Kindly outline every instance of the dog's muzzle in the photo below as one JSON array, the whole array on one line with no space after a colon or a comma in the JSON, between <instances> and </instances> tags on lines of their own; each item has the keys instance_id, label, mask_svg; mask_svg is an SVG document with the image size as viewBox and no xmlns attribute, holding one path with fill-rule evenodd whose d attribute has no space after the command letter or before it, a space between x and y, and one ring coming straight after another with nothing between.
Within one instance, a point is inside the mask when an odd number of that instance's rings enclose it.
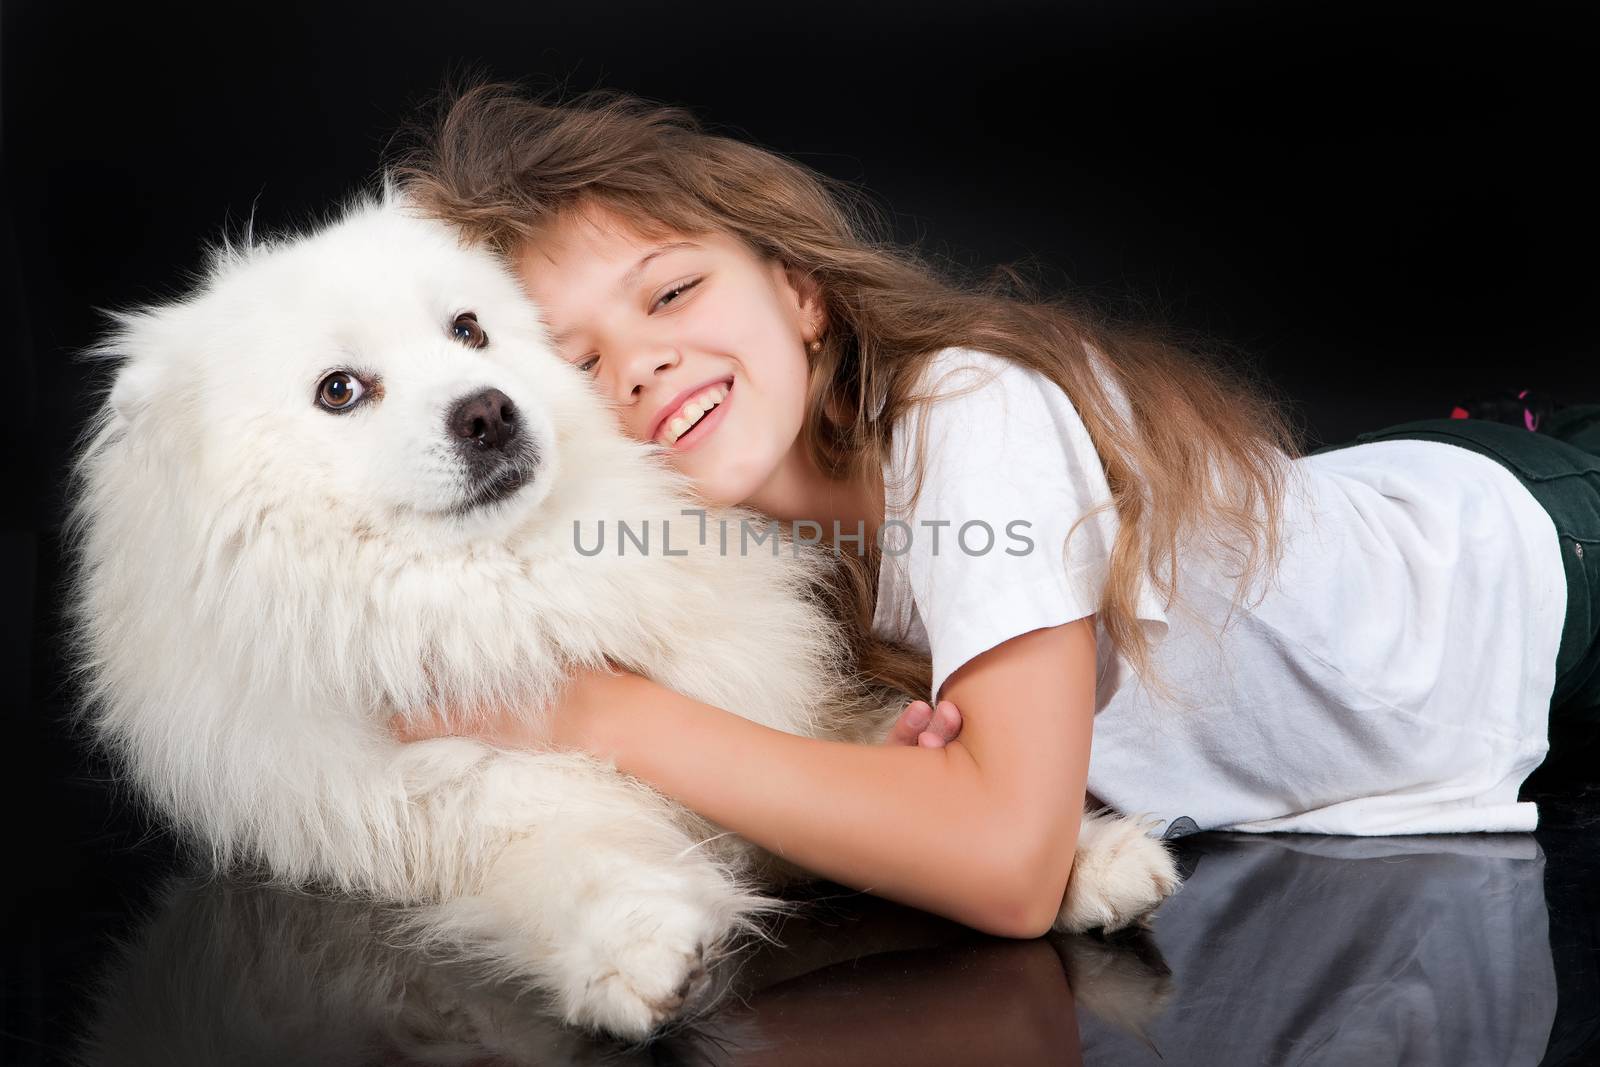
<instances>
[{"instance_id":1,"label":"dog's muzzle","mask_svg":"<svg viewBox=\"0 0 1600 1067\"><path fill-rule=\"evenodd\" d=\"M537 443L524 427L516 404L500 390L491 388L462 398L446 414L446 428L466 469L466 497L456 509L459 514L508 498L533 479L540 461Z\"/></svg>"}]
</instances>

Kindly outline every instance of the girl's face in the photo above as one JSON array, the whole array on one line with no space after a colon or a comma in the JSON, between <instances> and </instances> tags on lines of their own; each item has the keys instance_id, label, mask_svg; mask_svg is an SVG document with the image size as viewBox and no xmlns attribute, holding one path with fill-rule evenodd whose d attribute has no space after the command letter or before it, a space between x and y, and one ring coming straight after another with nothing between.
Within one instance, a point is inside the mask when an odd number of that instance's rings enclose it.
<instances>
[{"instance_id":1,"label":"girl's face","mask_svg":"<svg viewBox=\"0 0 1600 1067\"><path fill-rule=\"evenodd\" d=\"M739 240L721 234L679 235L655 239L638 236L617 216L592 208L566 212L516 252L515 263L525 288L542 309L560 355L590 375L613 404L627 434L665 446L675 467L692 478L709 504L747 503L776 516L792 511L806 464L798 446L808 375L806 344L818 336L823 322L813 288L800 284L781 264L761 259Z\"/></svg>"}]
</instances>

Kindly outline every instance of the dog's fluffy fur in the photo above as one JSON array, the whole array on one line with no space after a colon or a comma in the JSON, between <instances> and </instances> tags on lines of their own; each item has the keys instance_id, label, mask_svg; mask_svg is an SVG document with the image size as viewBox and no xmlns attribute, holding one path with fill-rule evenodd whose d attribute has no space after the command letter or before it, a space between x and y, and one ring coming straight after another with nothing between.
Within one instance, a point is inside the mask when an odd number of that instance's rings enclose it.
<instances>
[{"instance_id":1,"label":"dog's fluffy fur","mask_svg":"<svg viewBox=\"0 0 1600 1067\"><path fill-rule=\"evenodd\" d=\"M700 543L691 487L654 446L629 440L584 377L553 353L540 319L504 266L386 190L311 236L221 248L199 290L180 302L127 314L94 354L118 361L111 389L87 431L74 470L72 620L89 724L148 798L224 863L243 858L266 864L279 878L423 905L428 934L474 945L548 992L567 1021L628 1036L644 1035L695 999L707 957L778 905L760 889L799 873L599 761L571 752L508 752L459 738L400 745L387 733L388 718L439 706L513 708L535 717L575 666L611 662L789 733L878 742L900 705L852 684L837 631L815 594L820 552L720 551L715 533ZM1126 820L1088 816L1082 847L1112 838L1124 857L1102 884L1074 877L1061 924L1120 925L1151 909L1176 883L1167 853ZM489 470L447 428L455 404L494 388L515 403L519 438ZM313 403L319 380L337 368L359 375L373 392L345 413ZM615 551L617 521L652 527L650 553ZM451 336L460 312L474 311L490 341L476 350ZM590 542L598 519L608 521L608 549L593 557L574 550L575 521ZM522 487L484 503L485 486L514 469ZM662 524L672 527L672 556L661 550ZM711 511L732 524L752 512Z\"/></svg>"}]
</instances>

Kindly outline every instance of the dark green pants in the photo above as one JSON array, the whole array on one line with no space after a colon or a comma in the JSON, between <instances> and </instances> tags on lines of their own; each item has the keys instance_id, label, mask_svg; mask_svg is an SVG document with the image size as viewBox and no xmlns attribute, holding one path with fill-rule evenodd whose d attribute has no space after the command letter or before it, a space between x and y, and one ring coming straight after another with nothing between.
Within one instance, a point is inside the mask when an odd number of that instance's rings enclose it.
<instances>
[{"instance_id":1,"label":"dark green pants","mask_svg":"<svg viewBox=\"0 0 1600 1067\"><path fill-rule=\"evenodd\" d=\"M1557 659L1557 674L1552 700L1552 737L1568 724L1589 731L1600 726L1600 408L1600 404L1570 406L1547 417L1540 433L1489 420L1440 418L1409 422L1358 435L1353 441L1318 449L1313 454L1373 441L1406 438L1441 441L1470 449L1497 461L1519 479L1550 515L1559 538L1567 585L1566 613Z\"/></svg>"}]
</instances>

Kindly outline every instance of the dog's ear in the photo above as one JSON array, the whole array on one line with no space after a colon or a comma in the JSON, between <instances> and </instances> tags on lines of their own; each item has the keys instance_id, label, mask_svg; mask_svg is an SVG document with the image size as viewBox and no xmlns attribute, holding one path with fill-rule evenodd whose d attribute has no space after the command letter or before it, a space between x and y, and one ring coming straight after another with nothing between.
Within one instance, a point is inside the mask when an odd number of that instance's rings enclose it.
<instances>
[{"instance_id":1,"label":"dog's ear","mask_svg":"<svg viewBox=\"0 0 1600 1067\"><path fill-rule=\"evenodd\" d=\"M411 198L404 190L398 178L391 170L385 169L379 177L377 202L383 210L394 211L409 207Z\"/></svg>"},{"instance_id":2,"label":"dog's ear","mask_svg":"<svg viewBox=\"0 0 1600 1067\"><path fill-rule=\"evenodd\" d=\"M93 344L83 351L82 357L106 371L114 366L110 390L104 396L114 416L132 423L149 404L163 383L169 361L163 355L169 331L163 328L170 316L163 313L163 309L102 310L113 326Z\"/></svg>"},{"instance_id":3,"label":"dog's ear","mask_svg":"<svg viewBox=\"0 0 1600 1067\"><path fill-rule=\"evenodd\" d=\"M155 359L131 359L121 364L109 396L110 404L119 417L132 423L146 407L159 388L163 369Z\"/></svg>"}]
</instances>

